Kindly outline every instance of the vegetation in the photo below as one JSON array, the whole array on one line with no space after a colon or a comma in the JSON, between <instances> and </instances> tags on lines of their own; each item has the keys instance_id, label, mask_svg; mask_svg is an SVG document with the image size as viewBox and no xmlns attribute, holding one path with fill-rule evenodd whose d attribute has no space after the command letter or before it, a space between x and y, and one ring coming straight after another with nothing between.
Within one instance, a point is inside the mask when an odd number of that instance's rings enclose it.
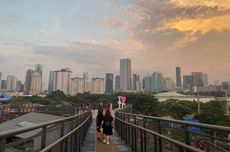
<instances>
[{"instance_id":1,"label":"vegetation","mask_svg":"<svg viewBox=\"0 0 230 152\"><path fill-rule=\"evenodd\" d=\"M218 101L213 101L205 103L201 103L201 113L197 115L197 102L193 101L179 101L174 99L170 99L163 102L159 102L152 94L134 93L121 93L123 92L112 94L91 94L87 93L83 94L78 94L74 96L66 96L62 91L58 90L49 94L45 97L34 96L30 97L26 96L27 97L14 97L8 102L12 104L25 103L36 103L46 105L53 105L66 103L70 103L79 106L83 106L87 104L90 104L96 109L101 102L105 108L109 107L110 103L112 103L114 108L118 107L117 100L118 102L118 96L126 96L126 103L133 105L133 109L134 113L138 113L146 115L157 116L170 116L176 119L182 119L186 116L193 116L201 122L205 123L221 125L230 126L230 122L228 118L224 114L224 108L222 103Z\"/></svg>"}]
</instances>

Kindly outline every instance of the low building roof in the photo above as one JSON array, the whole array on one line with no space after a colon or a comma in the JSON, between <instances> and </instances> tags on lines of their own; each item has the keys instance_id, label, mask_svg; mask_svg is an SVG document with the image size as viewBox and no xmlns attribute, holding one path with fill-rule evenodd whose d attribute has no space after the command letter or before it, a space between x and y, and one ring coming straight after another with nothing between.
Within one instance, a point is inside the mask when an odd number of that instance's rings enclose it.
<instances>
[{"instance_id":1,"label":"low building roof","mask_svg":"<svg viewBox=\"0 0 230 152\"><path fill-rule=\"evenodd\" d=\"M0 132L8 130L14 129L31 126L42 123L58 119L64 118L64 116L60 116L47 114L41 113L32 112L21 116L14 119L9 120L0 124ZM17 135L17 137L22 138L28 138L33 136L41 131L41 129L39 129L25 133Z\"/></svg>"}]
</instances>

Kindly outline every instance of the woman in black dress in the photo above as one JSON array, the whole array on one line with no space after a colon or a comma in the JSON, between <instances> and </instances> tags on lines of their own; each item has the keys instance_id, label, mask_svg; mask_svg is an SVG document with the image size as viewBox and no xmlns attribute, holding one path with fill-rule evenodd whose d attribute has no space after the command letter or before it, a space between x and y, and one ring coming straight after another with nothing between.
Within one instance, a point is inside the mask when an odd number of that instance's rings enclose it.
<instances>
[{"instance_id":1,"label":"woman in black dress","mask_svg":"<svg viewBox=\"0 0 230 152\"><path fill-rule=\"evenodd\" d=\"M105 116L103 118L103 126L102 124L103 130L104 138L103 142L107 144L109 144L109 141L111 141L111 136L113 133L112 131L113 127L113 123L112 125L113 120L113 116L112 118L111 114L109 110L106 110Z\"/></svg>"},{"instance_id":2,"label":"woman in black dress","mask_svg":"<svg viewBox=\"0 0 230 152\"><path fill-rule=\"evenodd\" d=\"M103 120L104 116L103 118L103 109L98 109L98 113L96 119L97 133L97 138L100 143L102 140L102 139L101 124Z\"/></svg>"}]
</instances>

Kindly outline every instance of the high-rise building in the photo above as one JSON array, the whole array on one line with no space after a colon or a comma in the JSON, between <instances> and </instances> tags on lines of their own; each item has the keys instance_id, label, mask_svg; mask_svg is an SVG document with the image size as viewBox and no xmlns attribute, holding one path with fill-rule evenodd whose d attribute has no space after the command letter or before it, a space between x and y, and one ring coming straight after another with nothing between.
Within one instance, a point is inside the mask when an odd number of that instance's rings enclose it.
<instances>
[{"instance_id":1,"label":"high-rise building","mask_svg":"<svg viewBox=\"0 0 230 152\"><path fill-rule=\"evenodd\" d=\"M104 94L104 79L102 78L92 78L91 81L90 93L95 94Z\"/></svg>"},{"instance_id":2,"label":"high-rise building","mask_svg":"<svg viewBox=\"0 0 230 152\"><path fill-rule=\"evenodd\" d=\"M76 77L75 78L71 78L71 85L72 83L71 88L71 95L76 95L78 93L84 93L84 78L80 78Z\"/></svg>"},{"instance_id":3,"label":"high-rise building","mask_svg":"<svg viewBox=\"0 0 230 152\"><path fill-rule=\"evenodd\" d=\"M193 84L192 82L193 86L203 86L203 73L201 72L192 72L192 80Z\"/></svg>"},{"instance_id":4,"label":"high-rise building","mask_svg":"<svg viewBox=\"0 0 230 152\"><path fill-rule=\"evenodd\" d=\"M204 86L208 86L208 74L207 73L203 73L203 76L202 81Z\"/></svg>"},{"instance_id":5,"label":"high-rise building","mask_svg":"<svg viewBox=\"0 0 230 152\"><path fill-rule=\"evenodd\" d=\"M177 88L181 88L181 68L180 67L176 67L176 86Z\"/></svg>"},{"instance_id":6,"label":"high-rise building","mask_svg":"<svg viewBox=\"0 0 230 152\"><path fill-rule=\"evenodd\" d=\"M158 93L163 91L164 87L164 78L162 73L160 72L156 72L158 71L154 72L151 76L151 92Z\"/></svg>"},{"instance_id":7,"label":"high-rise building","mask_svg":"<svg viewBox=\"0 0 230 152\"><path fill-rule=\"evenodd\" d=\"M113 91L113 74L111 73L106 73L106 83L105 92L109 93Z\"/></svg>"},{"instance_id":8,"label":"high-rise building","mask_svg":"<svg viewBox=\"0 0 230 152\"><path fill-rule=\"evenodd\" d=\"M84 92L89 92L89 76L88 72L83 72L84 86Z\"/></svg>"},{"instance_id":9,"label":"high-rise building","mask_svg":"<svg viewBox=\"0 0 230 152\"><path fill-rule=\"evenodd\" d=\"M7 90L10 91L15 91L16 89L16 83L17 81L16 76L10 75L8 75L7 78Z\"/></svg>"},{"instance_id":10,"label":"high-rise building","mask_svg":"<svg viewBox=\"0 0 230 152\"><path fill-rule=\"evenodd\" d=\"M32 76L31 88L31 92L33 95L37 95L41 93L42 89L41 83L42 79L40 73L36 72L34 72Z\"/></svg>"},{"instance_id":11,"label":"high-rise building","mask_svg":"<svg viewBox=\"0 0 230 152\"><path fill-rule=\"evenodd\" d=\"M2 84L1 86L2 83L2 72L0 72L0 91L1 89Z\"/></svg>"},{"instance_id":12,"label":"high-rise building","mask_svg":"<svg viewBox=\"0 0 230 152\"><path fill-rule=\"evenodd\" d=\"M193 84L192 79L192 75L184 75L183 78L183 89L185 90L192 91L192 82Z\"/></svg>"},{"instance_id":13,"label":"high-rise building","mask_svg":"<svg viewBox=\"0 0 230 152\"><path fill-rule=\"evenodd\" d=\"M22 81L18 80L16 83L16 91L21 92L23 92L23 86Z\"/></svg>"},{"instance_id":14,"label":"high-rise building","mask_svg":"<svg viewBox=\"0 0 230 152\"><path fill-rule=\"evenodd\" d=\"M144 86L144 92L149 93L151 92L151 76L145 76L143 80Z\"/></svg>"},{"instance_id":15,"label":"high-rise building","mask_svg":"<svg viewBox=\"0 0 230 152\"><path fill-rule=\"evenodd\" d=\"M49 91L53 91L60 90L64 92L66 94L70 94L71 92L70 93L71 85L71 78L70 80L71 74L71 69L67 68L66 69L62 69L58 71L52 71L50 72L49 81Z\"/></svg>"},{"instance_id":16,"label":"high-rise building","mask_svg":"<svg viewBox=\"0 0 230 152\"><path fill-rule=\"evenodd\" d=\"M35 71L31 69L28 69L26 73L25 81L24 86L24 93L27 94L32 94L31 85L32 87L32 77Z\"/></svg>"},{"instance_id":17,"label":"high-rise building","mask_svg":"<svg viewBox=\"0 0 230 152\"><path fill-rule=\"evenodd\" d=\"M43 66L41 64L37 64L36 66L35 64L35 72L37 72L40 76L41 82L40 86L41 85L40 87L42 92L42 87L43 89L42 84L42 76Z\"/></svg>"},{"instance_id":18,"label":"high-rise building","mask_svg":"<svg viewBox=\"0 0 230 152\"><path fill-rule=\"evenodd\" d=\"M120 75L116 75L115 80L115 90L116 92L120 91Z\"/></svg>"},{"instance_id":19,"label":"high-rise building","mask_svg":"<svg viewBox=\"0 0 230 152\"><path fill-rule=\"evenodd\" d=\"M2 80L1 83L1 89L6 90L7 88L7 80Z\"/></svg>"},{"instance_id":20,"label":"high-rise building","mask_svg":"<svg viewBox=\"0 0 230 152\"><path fill-rule=\"evenodd\" d=\"M137 74L133 74L133 83L132 87L133 85L133 90L138 92L141 91L141 85L140 76Z\"/></svg>"},{"instance_id":21,"label":"high-rise building","mask_svg":"<svg viewBox=\"0 0 230 152\"><path fill-rule=\"evenodd\" d=\"M175 85L172 79L168 77L167 76L164 80L165 88L164 90L166 91L170 91L174 89L175 87Z\"/></svg>"},{"instance_id":22,"label":"high-rise building","mask_svg":"<svg viewBox=\"0 0 230 152\"><path fill-rule=\"evenodd\" d=\"M121 91L125 91L133 89L132 88L132 84L131 69L131 60L129 59L120 59L120 87Z\"/></svg>"}]
</instances>

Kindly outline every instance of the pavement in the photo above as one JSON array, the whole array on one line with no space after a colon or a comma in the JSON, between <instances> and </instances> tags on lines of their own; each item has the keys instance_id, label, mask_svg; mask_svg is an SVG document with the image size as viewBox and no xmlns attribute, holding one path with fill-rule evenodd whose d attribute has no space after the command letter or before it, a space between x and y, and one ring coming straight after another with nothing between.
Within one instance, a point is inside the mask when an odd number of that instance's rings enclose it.
<instances>
[{"instance_id":1,"label":"pavement","mask_svg":"<svg viewBox=\"0 0 230 152\"><path fill-rule=\"evenodd\" d=\"M125 143L118 135L115 130L113 130L112 141L110 144L103 144L103 143L96 140L96 123L95 119L96 117L97 111L92 111L93 113L93 121L87 133L86 138L84 144L84 146L82 146L82 152L132 152L132 151L129 146L125 145Z\"/></svg>"}]
</instances>

